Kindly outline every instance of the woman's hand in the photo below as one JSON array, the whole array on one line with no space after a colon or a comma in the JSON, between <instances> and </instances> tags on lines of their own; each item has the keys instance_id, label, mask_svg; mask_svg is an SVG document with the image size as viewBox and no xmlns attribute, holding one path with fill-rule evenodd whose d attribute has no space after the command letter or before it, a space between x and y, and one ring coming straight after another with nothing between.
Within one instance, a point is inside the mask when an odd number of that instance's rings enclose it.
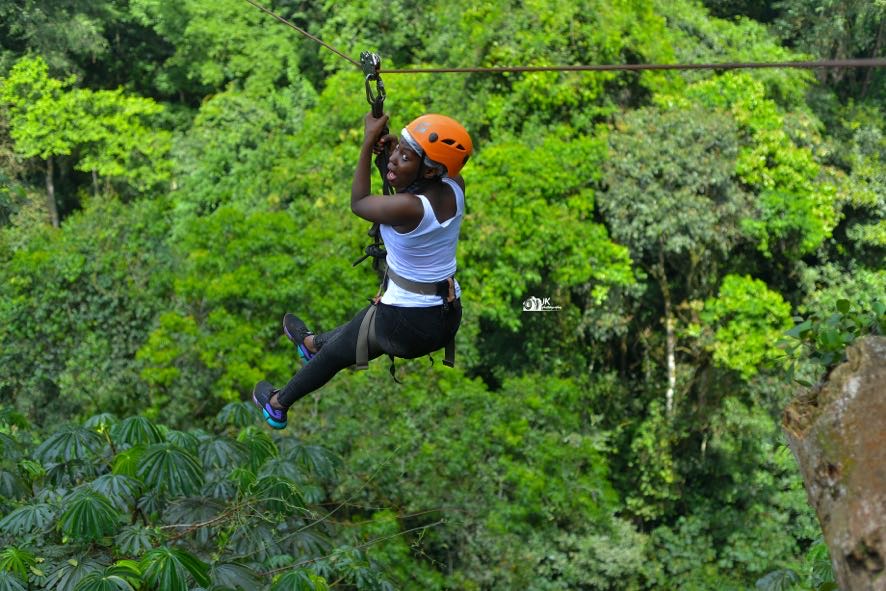
<instances>
[{"instance_id":1,"label":"woman's hand","mask_svg":"<svg viewBox=\"0 0 886 591\"><path fill-rule=\"evenodd\" d=\"M386 149L390 150L391 148L396 146L399 142L398 137L392 134L388 133L388 134L383 135L373 147L373 152L376 154L380 154Z\"/></svg>"},{"instance_id":2,"label":"woman's hand","mask_svg":"<svg viewBox=\"0 0 886 591\"><path fill-rule=\"evenodd\" d=\"M390 117L385 114L378 118L373 117L371 112L364 117L364 144L368 144L374 146L380 141L387 128L387 123Z\"/></svg>"}]
</instances>

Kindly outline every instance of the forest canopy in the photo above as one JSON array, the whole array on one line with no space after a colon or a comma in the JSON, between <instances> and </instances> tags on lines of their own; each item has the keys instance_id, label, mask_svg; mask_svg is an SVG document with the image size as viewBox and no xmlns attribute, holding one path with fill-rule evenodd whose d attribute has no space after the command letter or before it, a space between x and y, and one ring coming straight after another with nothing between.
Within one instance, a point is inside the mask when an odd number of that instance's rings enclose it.
<instances>
[{"instance_id":1,"label":"forest canopy","mask_svg":"<svg viewBox=\"0 0 886 591\"><path fill-rule=\"evenodd\" d=\"M449 114L469 129L476 151L464 170L467 209L457 256L464 311L455 369L433 360L396 361L398 385L380 360L366 373L345 372L291 409L288 430L271 434L247 402L258 379L284 384L299 363L279 324L285 312L296 312L319 331L349 320L375 292L378 277L369 263L352 266L370 240L347 200L368 106L359 68L243 0L24 0L0 6L0 447L0 590L211 589L356 589L491 590L830 588L827 553L795 463L778 426L781 410L802 384L817 382L854 336L882 329L886 288L886 68L385 74L392 130L427 112ZM264 6L355 59L363 51L377 52L386 68L786 61L881 57L886 45L886 3L861 0L630 0L437 2L417 7L402 0L339 3L267 0ZM555 311L523 311L529 298L545 299Z\"/></svg>"}]
</instances>

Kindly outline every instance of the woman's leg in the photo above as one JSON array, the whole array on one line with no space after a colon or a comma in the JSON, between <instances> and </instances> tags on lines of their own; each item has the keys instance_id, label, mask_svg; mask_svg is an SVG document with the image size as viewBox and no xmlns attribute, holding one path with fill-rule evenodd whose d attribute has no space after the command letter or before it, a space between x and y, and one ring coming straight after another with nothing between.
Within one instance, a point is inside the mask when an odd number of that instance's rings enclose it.
<instances>
[{"instance_id":1,"label":"woman's leg","mask_svg":"<svg viewBox=\"0 0 886 591\"><path fill-rule=\"evenodd\" d=\"M386 354L408 359L419 357L438 350L446 345L458 330L461 318L461 303L456 299L445 312L441 306L429 308L405 308L379 304L375 322L378 348L369 347L369 360ZM287 408L306 395L322 387L340 371L355 364L358 332L363 319L369 307L362 310L349 322L330 331L315 336L313 344L318 351L272 400L272 404Z\"/></svg>"},{"instance_id":2,"label":"woman's leg","mask_svg":"<svg viewBox=\"0 0 886 591\"><path fill-rule=\"evenodd\" d=\"M311 360L303 366L277 394L272 403L287 408L306 395L320 388L340 371L356 364L356 348L358 332L364 316L369 308L362 309L350 322L314 337L314 345L317 351ZM371 360L381 355L383 351L370 349L369 354Z\"/></svg>"}]
</instances>

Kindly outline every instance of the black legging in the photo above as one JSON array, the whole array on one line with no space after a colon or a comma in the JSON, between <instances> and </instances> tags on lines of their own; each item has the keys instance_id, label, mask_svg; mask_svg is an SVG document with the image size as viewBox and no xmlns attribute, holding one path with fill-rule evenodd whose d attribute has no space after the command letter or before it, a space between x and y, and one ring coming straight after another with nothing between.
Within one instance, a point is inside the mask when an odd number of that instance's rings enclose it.
<instances>
[{"instance_id":1,"label":"black legging","mask_svg":"<svg viewBox=\"0 0 886 591\"><path fill-rule=\"evenodd\" d=\"M398 307L379 303L375 321L376 338L379 348L369 347L369 359L374 359L384 354L407 359L417 358L443 348L456 333L459 327L462 313L460 301L455 299L444 311L443 306L425 307ZM314 337L314 345L319 352L295 374L277 396L277 401L287 408L306 395L320 388L341 370L355 365L357 338L361 323L369 307L362 310L348 323Z\"/></svg>"}]
</instances>

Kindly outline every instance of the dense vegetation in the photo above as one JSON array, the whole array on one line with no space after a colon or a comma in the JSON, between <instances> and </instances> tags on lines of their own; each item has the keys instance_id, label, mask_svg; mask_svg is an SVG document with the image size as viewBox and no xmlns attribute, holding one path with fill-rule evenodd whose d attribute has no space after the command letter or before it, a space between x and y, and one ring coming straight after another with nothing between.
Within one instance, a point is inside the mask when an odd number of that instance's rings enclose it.
<instances>
[{"instance_id":1,"label":"dense vegetation","mask_svg":"<svg viewBox=\"0 0 886 591\"><path fill-rule=\"evenodd\" d=\"M886 71L879 69L408 75L385 76L394 127L428 111L451 114L467 125L478 149L466 170L468 212L458 258L466 312L454 371L424 360L398 363L399 386L380 361L365 373L346 373L290 411L290 427L281 434L264 431L246 400L256 380L285 381L298 366L279 324L284 311L296 311L318 330L347 320L376 289L370 265L350 266L367 242L366 224L348 213L347 196L367 106L357 68L240 0L25 0L0 7L0 539L0 589L439 589L466 590L667 589L828 588L827 555L792 457L778 429L780 410L799 385L783 375L814 383L853 335L881 322L886 294ZM886 39L886 5L860 0L822 1L807 0L653 1L439 2L417 11L402 0L339 3L274 0L268 6L351 56L374 49L387 67L758 61L882 56ZM787 354L777 343L798 317L808 318ZM546 298L559 311L523 312L529 297Z\"/></svg>"}]
</instances>

